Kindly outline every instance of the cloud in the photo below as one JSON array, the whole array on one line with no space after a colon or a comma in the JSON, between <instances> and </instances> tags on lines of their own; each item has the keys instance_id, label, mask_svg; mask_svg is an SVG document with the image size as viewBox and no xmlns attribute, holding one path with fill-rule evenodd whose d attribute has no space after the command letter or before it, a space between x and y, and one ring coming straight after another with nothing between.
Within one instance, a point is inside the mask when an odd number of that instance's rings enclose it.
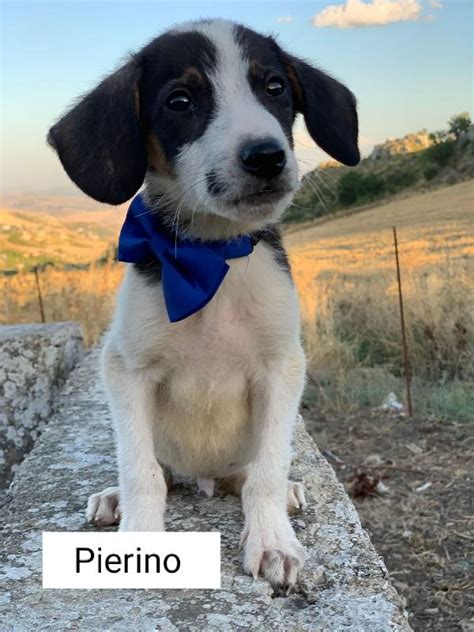
<instances>
[{"instance_id":1,"label":"cloud","mask_svg":"<svg viewBox=\"0 0 474 632\"><path fill-rule=\"evenodd\" d=\"M314 16L312 20L314 27L321 27L347 28L369 26L381 26L392 23L410 21L418 21L424 19L420 0L370 0L366 2L362 0L346 0L345 4L335 5L330 5ZM436 9L441 7L439 0L431 0L431 6L437 5Z\"/></svg>"},{"instance_id":2,"label":"cloud","mask_svg":"<svg viewBox=\"0 0 474 632\"><path fill-rule=\"evenodd\" d=\"M443 5L442 4L440 0L429 0L429 4L431 8L436 9L441 9Z\"/></svg>"},{"instance_id":3,"label":"cloud","mask_svg":"<svg viewBox=\"0 0 474 632\"><path fill-rule=\"evenodd\" d=\"M286 24L293 22L294 18L290 15L285 15L287 16L280 16L276 18L277 23ZM435 1L437 0L432 0Z\"/></svg>"}]
</instances>

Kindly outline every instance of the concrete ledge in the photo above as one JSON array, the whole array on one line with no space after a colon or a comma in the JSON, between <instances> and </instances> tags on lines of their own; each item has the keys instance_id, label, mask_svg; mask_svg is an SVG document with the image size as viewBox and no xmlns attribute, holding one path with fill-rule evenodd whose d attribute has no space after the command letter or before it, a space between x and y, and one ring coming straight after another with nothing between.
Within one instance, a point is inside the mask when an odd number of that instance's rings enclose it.
<instances>
[{"instance_id":1,"label":"concrete ledge","mask_svg":"<svg viewBox=\"0 0 474 632\"><path fill-rule=\"evenodd\" d=\"M82 356L83 352L81 328L79 324L74 322L53 323L55 324L4 326L0 327L0 488L8 482L11 472L29 450L46 423L54 408L54 402L69 373Z\"/></svg>"},{"instance_id":2,"label":"concrete ledge","mask_svg":"<svg viewBox=\"0 0 474 632\"><path fill-rule=\"evenodd\" d=\"M169 493L167 523L170 530L219 530L222 534L222 587L220 591L43 590L41 586L41 531L46 530L89 530L83 515L88 495L114 483L116 478L110 418L104 398L97 384L97 354L94 350L72 374L60 398L60 409L21 466L8 495L8 502L3 513L2 537L4 556L0 577L3 593L0 598L0 630L157 630L250 630L321 631L354 630L361 631L410 630L397 596L388 579L385 567L362 529L356 512L330 467L299 423L295 440L293 479L305 481L309 509L293 519L299 538L307 549L309 558L302 578L301 593L285 598L272 598L270 587L262 580L254 581L243 573L238 543L242 522L239 499L229 496L202 499L196 495L194 482L183 483Z\"/></svg>"}]
</instances>

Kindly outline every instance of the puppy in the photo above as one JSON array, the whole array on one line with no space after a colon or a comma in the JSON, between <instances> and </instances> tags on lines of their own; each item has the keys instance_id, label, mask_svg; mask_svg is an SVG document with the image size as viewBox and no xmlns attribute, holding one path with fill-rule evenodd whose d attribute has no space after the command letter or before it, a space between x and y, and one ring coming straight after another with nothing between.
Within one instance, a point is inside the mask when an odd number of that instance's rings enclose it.
<instances>
[{"instance_id":1,"label":"puppy","mask_svg":"<svg viewBox=\"0 0 474 632\"><path fill-rule=\"evenodd\" d=\"M338 161L353 166L359 161L357 112L353 94L338 81L282 50L275 40L228 21L206 20L179 26L156 38L93 90L51 128L48 138L73 182L94 199L111 204L124 203L145 185L141 198L143 211L174 244L234 244L242 235L249 239L249 253L226 260L226 271L217 290L207 302L187 316L171 319L167 298L174 301L172 283L165 287L163 261L154 256L132 258L119 293L116 315L105 342L102 357L102 372L116 431L119 485L90 497L87 518L102 525L119 521L123 531L163 531L168 471L197 478L201 492L211 496L215 478L241 492L245 523L242 536L245 570L256 578L260 572L277 590L291 590L305 559L287 514L287 506L304 507L303 486L288 482L292 433L305 380L305 360L300 341L298 304L278 224L298 185L297 165L292 149L292 127L297 113L303 113L308 131L316 143Z\"/></svg>"}]
</instances>

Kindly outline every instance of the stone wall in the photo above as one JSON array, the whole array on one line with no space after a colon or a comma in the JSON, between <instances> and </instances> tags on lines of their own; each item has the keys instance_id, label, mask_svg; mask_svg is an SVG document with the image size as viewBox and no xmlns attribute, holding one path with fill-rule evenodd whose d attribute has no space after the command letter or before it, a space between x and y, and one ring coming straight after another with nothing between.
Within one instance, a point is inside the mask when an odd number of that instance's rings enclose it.
<instances>
[{"instance_id":1,"label":"stone wall","mask_svg":"<svg viewBox=\"0 0 474 632\"><path fill-rule=\"evenodd\" d=\"M171 531L221 531L221 590L43 590L41 580L41 531L71 531L94 530L85 520L87 496L117 482L112 424L108 407L98 379L98 350L93 349L73 372L58 399L58 410L20 467L9 490L0 519L2 546L0 552L0 630L15 632L26 630L82 630L198 632L236 632L245 630L299 632L328 632L346 630L357 632L404 632L410 629L398 597L390 582L384 563L375 551L366 532L362 529L357 513L331 468L306 432L302 420L297 423L291 479L302 481L306 488L308 505L305 511L293 517L292 522L308 557L297 592L288 597L273 596L269 585L260 578L256 581L244 574L239 539L243 524L239 498L218 493L209 500L198 495L195 481L182 479L170 490L167 503L166 528Z\"/></svg>"},{"instance_id":2,"label":"stone wall","mask_svg":"<svg viewBox=\"0 0 474 632\"><path fill-rule=\"evenodd\" d=\"M58 394L70 372L83 355L83 343L81 330L79 324L74 322L63 322L55 324L6 326L0 327L0 488L6 485L18 464L30 449L54 410Z\"/></svg>"}]
</instances>

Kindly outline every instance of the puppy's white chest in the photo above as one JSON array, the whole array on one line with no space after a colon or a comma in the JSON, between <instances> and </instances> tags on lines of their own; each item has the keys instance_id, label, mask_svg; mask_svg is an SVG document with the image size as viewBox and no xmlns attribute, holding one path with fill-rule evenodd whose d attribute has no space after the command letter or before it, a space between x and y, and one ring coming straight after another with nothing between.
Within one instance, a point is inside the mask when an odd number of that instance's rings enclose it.
<instances>
[{"instance_id":1,"label":"puppy's white chest","mask_svg":"<svg viewBox=\"0 0 474 632\"><path fill-rule=\"evenodd\" d=\"M204 374L214 371L219 372L225 367L241 367L243 363L248 367L265 360L266 354L273 353L275 345L284 344L280 337L282 333L296 327L294 308L294 292L288 276L276 266L271 252L264 245L259 245L249 257L228 261L230 269L216 294L205 308L185 320L167 327L165 346L168 358L172 357L189 367L204 369Z\"/></svg>"},{"instance_id":2,"label":"puppy's white chest","mask_svg":"<svg viewBox=\"0 0 474 632\"><path fill-rule=\"evenodd\" d=\"M255 319L245 291L239 292L224 282L217 295L209 305L174 328L170 348L174 351L173 355L178 362L185 363L187 367L195 369L199 367L207 369L206 373L224 366L238 365L243 358L256 355L257 334L255 326Z\"/></svg>"},{"instance_id":3,"label":"puppy's white chest","mask_svg":"<svg viewBox=\"0 0 474 632\"><path fill-rule=\"evenodd\" d=\"M286 347L297 335L297 312L292 285L287 275L276 266L270 249L259 245L250 257L229 262L230 270L212 301L203 309L185 320L171 324L165 318L163 303L154 296L141 313L144 321L140 331L147 331L146 313L160 311L159 321L146 337L142 337L143 353L152 374L157 375L157 419L155 436L158 459L180 472L204 478L223 476L240 469L252 459L256 445L255 420L252 414L253 388L263 379L272 358L286 353ZM146 288L149 298L151 288Z\"/></svg>"}]
</instances>

